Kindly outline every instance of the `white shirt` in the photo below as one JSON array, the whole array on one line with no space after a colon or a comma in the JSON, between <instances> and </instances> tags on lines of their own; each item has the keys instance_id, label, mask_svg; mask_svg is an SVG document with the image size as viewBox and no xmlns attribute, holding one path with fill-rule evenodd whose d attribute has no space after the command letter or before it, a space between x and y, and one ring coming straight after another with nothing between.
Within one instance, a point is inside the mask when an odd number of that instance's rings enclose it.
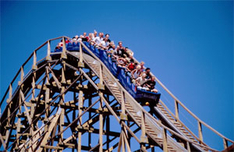
<instances>
[{"instance_id":1,"label":"white shirt","mask_svg":"<svg viewBox=\"0 0 234 152\"><path fill-rule=\"evenodd\" d=\"M146 82L148 80L145 78L143 79L142 77L138 77L136 80L140 85L140 86Z\"/></svg>"},{"instance_id":2,"label":"white shirt","mask_svg":"<svg viewBox=\"0 0 234 152\"><path fill-rule=\"evenodd\" d=\"M94 38L94 42L98 45L102 42L100 41L103 41L103 38L101 38L98 36Z\"/></svg>"}]
</instances>

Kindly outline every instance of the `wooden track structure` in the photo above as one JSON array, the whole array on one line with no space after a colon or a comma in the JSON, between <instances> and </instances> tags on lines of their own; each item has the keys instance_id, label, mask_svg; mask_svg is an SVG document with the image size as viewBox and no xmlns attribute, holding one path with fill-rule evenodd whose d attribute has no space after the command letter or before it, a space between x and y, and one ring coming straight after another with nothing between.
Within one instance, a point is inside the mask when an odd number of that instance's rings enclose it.
<instances>
[{"instance_id":1,"label":"wooden track structure","mask_svg":"<svg viewBox=\"0 0 234 152\"><path fill-rule=\"evenodd\" d=\"M21 67L10 84L0 104L2 110L0 121L0 150L7 151L103 151L156 151L156 147L166 151L174 152L189 151L218 151L205 143L203 139L204 134L203 127L205 127L218 136L223 142L223 150L229 151L233 150L234 141L225 137L200 119L188 109L156 78L157 82L173 100L174 104L174 109L169 109L165 103L161 100L155 109L154 116L147 112L122 86L103 63L81 42L77 51L73 52L67 51L64 43L65 36L49 40L36 49ZM180 118L179 108L188 112L197 122L197 132L192 131ZM63 48L62 52L51 53L51 42L55 41L63 39ZM47 52L43 59L37 60L39 52ZM91 55L84 54L82 49L86 49ZM24 71L27 65L31 66L30 70Z\"/></svg>"}]
</instances>

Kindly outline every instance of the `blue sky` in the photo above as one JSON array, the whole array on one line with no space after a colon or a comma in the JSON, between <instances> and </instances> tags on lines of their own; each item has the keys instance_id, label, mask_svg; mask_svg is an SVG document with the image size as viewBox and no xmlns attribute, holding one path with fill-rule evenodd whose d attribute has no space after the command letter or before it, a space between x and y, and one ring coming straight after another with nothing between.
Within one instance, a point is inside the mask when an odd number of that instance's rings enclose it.
<instances>
[{"instance_id":1,"label":"blue sky","mask_svg":"<svg viewBox=\"0 0 234 152\"><path fill-rule=\"evenodd\" d=\"M77 34L93 32L94 29L106 33L110 33L110 37L116 43L121 40L124 46L127 46L134 51L135 58L140 61L145 61L147 67L151 67L152 71L176 97L182 101L194 114L224 135L234 140L233 85L234 87L233 73L233 1L210 1L127 1L101 1L66 1L1 1L1 39L0 43L1 49L0 77L1 81L0 86L1 98L19 68L34 50L48 39L65 35L71 37ZM218 148L222 147L222 141L218 144Z\"/></svg>"}]
</instances>

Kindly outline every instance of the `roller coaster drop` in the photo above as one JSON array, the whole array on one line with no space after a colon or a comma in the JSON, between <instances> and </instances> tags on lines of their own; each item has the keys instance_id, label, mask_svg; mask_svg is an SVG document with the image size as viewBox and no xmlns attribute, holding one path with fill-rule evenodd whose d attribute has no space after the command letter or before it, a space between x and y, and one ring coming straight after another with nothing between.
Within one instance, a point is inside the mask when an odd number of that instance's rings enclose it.
<instances>
[{"instance_id":1,"label":"roller coaster drop","mask_svg":"<svg viewBox=\"0 0 234 152\"><path fill-rule=\"evenodd\" d=\"M158 83L172 98L175 105L173 110L169 109L162 100L159 99L161 93L150 93L139 90L135 90L128 77L109 60L104 51L98 50L94 48L86 42L80 42L76 45L65 45L65 37L60 37L47 41L32 53L28 59L22 66L10 84L0 104L1 108L5 107L0 119L0 150L7 151L91 151L145 151L149 150L154 151L159 148L165 151L218 151L205 143L205 138L203 128L208 129L222 139L225 151L232 151L234 146L234 141L227 138L202 121L182 104L156 77ZM188 114L194 118L198 125L197 132L192 131L184 124L180 118L179 107L188 112ZM63 38L63 46L61 52L57 52L51 53L51 42ZM37 62L37 57L40 52L47 44L47 56ZM146 111L142 106L146 101L150 101L151 114ZM32 67L24 76L26 65L32 65Z\"/></svg>"}]
</instances>

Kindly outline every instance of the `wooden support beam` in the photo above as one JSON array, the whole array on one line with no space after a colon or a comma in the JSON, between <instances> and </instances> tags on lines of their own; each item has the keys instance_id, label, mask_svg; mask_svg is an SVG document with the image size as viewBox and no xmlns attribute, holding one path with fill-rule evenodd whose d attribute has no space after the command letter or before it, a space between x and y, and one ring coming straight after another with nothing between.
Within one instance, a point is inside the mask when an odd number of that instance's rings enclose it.
<instances>
[{"instance_id":1,"label":"wooden support beam","mask_svg":"<svg viewBox=\"0 0 234 152\"><path fill-rule=\"evenodd\" d=\"M123 133L123 137L125 145L126 145L127 151L127 152L131 152L131 151L128 139L127 138L126 133Z\"/></svg>"},{"instance_id":2,"label":"wooden support beam","mask_svg":"<svg viewBox=\"0 0 234 152\"><path fill-rule=\"evenodd\" d=\"M142 132L141 137L141 143L143 147L145 143L146 145L148 143L148 139L146 135L145 120L145 114L142 110L141 117L141 134Z\"/></svg>"},{"instance_id":3,"label":"wooden support beam","mask_svg":"<svg viewBox=\"0 0 234 152\"><path fill-rule=\"evenodd\" d=\"M51 61L51 56L50 55L51 51L50 40L48 40L47 43L47 54L46 59L47 61Z\"/></svg>"},{"instance_id":4,"label":"wooden support beam","mask_svg":"<svg viewBox=\"0 0 234 152\"><path fill-rule=\"evenodd\" d=\"M47 142L49 135L50 137L51 132L53 129L54 128L55 128L59 118L61 114L59 113L61 112L57 112L57 113L53 119L51 120L51 124L49 125L47 133L45 134L41 142L41 145L45 145ZM44 147L41 146L38 151L41 152L42 151Z\"/></svg>"},{"instance_id":5,"label":"wooden support beam","mask_svg":"<svg viewBox=\"0 0 234 152\"><path fill-rule=\"evenodd\" d=\"M179 111L178 102L179 101L175 100L175 111L176 119L179 120Z\"/></svg>"},{"instance_id":6,"label":"wooden support beam","mask_svg":"<svg viewBox=\"0 0 234 152\"><path fill-rule=\"evenodd\" d=\"M59 132L61 132L60 137L59 143L61 144L63 139L63 133L64 119L64 108L61 108L61 115L59 121ZM62 86L61 92L62 96L61 94L59 105L60 103L60 108L63 104L64 106L65 96L63 92L65 92L65 86Z\"/></svg>"},{"instance_id":7,"label":"wooden support beam","mask_svg":"<svg viewBox=\"0 0 234 152\"><path fill-rule=\"evenodd\" d=\"M45 93L45 105L44 103L45 107L45 120L47 120L49 116L50 110L51 109L49 104L50 102L50 90L47 86ZM45 127L45 131L47 131L47 129L49 128Z\"/></svg>"},{"instance_id":8,"label":"wooden support beam","mask_svg":"<svg viewBox=\"0 0 234 152\"><path fill-rule=\"evenodd\" d=\"M61 73L62 71L61 75L62 77L61 82L64 86L66 84L65 73L65 62L64 64L65 60L62 65L63 65L62 69Z\"/></svg>"},{"instance_id":9,"label":"wooden support beam","mask_svg":"<svg viewBox=\"0 0 234 152\"><path fill-rule=\"evenodd\" d=\"M9 93L9 98L7 100L8 105L11 101L12 97L12 82L9 86L9 90L8 95Z\"/></svg>"},{"instance_id":10,"label":"wooden support beam","mask_svg":"<svg viewBox=\"0 0 234 152\"><path fill-rule=\"evenodd\" d=\"M20 138L19 132L20 134L21 124L21 118L18 118L17 125L17 127L16 132L17 130L16 138L17 142L16 140L16 148L19 148L20 143L19 136Z\"/></svg>"},{"instance_id":11,"label":"wooden support beam","mask_svg":"<svg viewBox=\"0 0 234 152\"><path fill-rule=\"evenodd\" d=\"M55 75L53 71L49 66L48 69L50 72L58 88L61 89L61 84Z\"/></svg>"},{"instance_id":12,"label":"wooden support beam","mask_svg":"<svg viewBox=\"0 0 234 152\"><path fill-rule=\"evenodd\" d=\"M103 68L101 64L99 67L100 74L99 72L99 79L100 81L98 85L99 90L104 90L103 79Z\"/></svg>"},{"instance_id":13,"label":"wooden support beam","mask_svg":"<svg viewBox=\"0 0 234 152\"><path fill-rule=\"evenodd\" d=\"M121 101L122 99L121 104L121 114L120 119L124 121L127 120L127 116L125 112L126 111L125 104L125 99L124 95L125 95L123 91L121 93Z\"/></svg>"},{"instance_id":14,"label":"wooden support beam","mask_svg":"<svg viewBox=\"0 0 234 152\"><path fill-rule=\"evenodd\" d=\"M200 143L203 142L203 138L202 129L202 125L200 121L198 121L198 131L199 135Z\"/></svg>"},{"instance_id":15,"label":"wooden support beam","mask_svg":"<svg viewBox=\"0 0 234 152\"><path fill-rule=\"evenodd\" d=\"M65 38L63 36L62 41L63 44L62 49L61 58L63 59L67 59L67 53L66 55L67 50L66 49Z\"/></svg>"},{"instance_id":16,"label":"wooden support beam","mask_svg":"<svg viewBox=\"0 0 234 152\"><path fill-rule=\"evenodd\" d=\"M77 115L81 116L82 114L83 100L83 92L81 89L79 92L79 107L78 105L79 114ZM80 130L78 133L78 151L81 151L81 137L82 133ZM82 117L80 117L79 120L79 125L77 126L81 127L82 125Z\"/></svg>"},{"instance_id":17,"label":"wooden support beam","mask_svg":"<svg viewBox=\"0 0 234 152\"><path fill-rule=\"evenodd\" d=\"M223 141L224 149L227 149L228 147L228 141L227 140L223 138Z\"/></svg>"},{"instance_id":18,"label":"wooden support beam","mask_svg":"<svg viewBox=\"0 0 234 152\"><path fill-rule=\"evenodd\" d=\"M33 72L32 81L31 85L32 89L32 92L31 101L35 101L35 93L36 85L35 84L36 72Z\"/></svg>"},{"instance_id":19,"label":"wooden support beam","mask_svg":"<svg viewBox=\"0 0 234 152\"><path fill-rule=\"evenodd\" d=\"M26 114L29 124L33 123L32 122L32 118L31 120L32 116L31 118L29 111L30 112L24 103L24 106ZM21 89L20 91L20 95L23 103L24 102L25 102L24 94L23 93Z\"/></svg>"},{"instance_id":20,"label":"wooden support beam","mask_svg":"<svg viewBox=\"0 0 234 152\"><path fill-rule=\"evenodd\" d=\"M121 136L122 146L122 152L125 152L125 147L124 136L123 138L124 134L123 136L124 133L122 131L122 138Z\"/></svg>"},{"instance_id":21,"label":"wooden support beam","mask_svg":"<svg viewBox=\"0 0 234 152\"><path fill-rule=\"evenodd\" d=\"M37 60L36 51L34 51L33 54L33 64L32 68L33 70L37 70L37 65L36 64Z\"/></svg>"},{"instance_id":22,"label":"wooden support beam","mask_svg":"<svg viewBox=\"0 0 234 152\"><path fill-rule=\"evenodd\" d=\"M98 113L102 113L104 115L112 115L112 113L107 109L109 108L104 108L100 109L99 107L99 109L93 108L89 108L88 112L89 110L89 112ZM114 109L115 112L118 116L121 115L121 112L118 111L118 109ZM88 109L88 107L83 107L82 110L84 110Z\"/></svg>"},{"instance_id":23,"label":"wooden support beam","mask_svg":"<svg viewBox=\"0 0 234 152\"><path fill-rule=\"evenodd\" d=\"M122 136L122 132L121 132L119 140L118 147L117 151L120 152L121 152L121 148L123 143Z\"/></svg>"},{"instance_id":24,"label":"wooden support beam","mask_svg":"<svg viewBox=\"0 0 234 152\"><path fill-rule=\"evenodd\" d=\"M100 152L103 151L103 115L101 112L99 115L99 150ZM103 103L102 104L103 100L103 93L101 92L99 92L100 100L99 105L99 109L102 109Z\"/></svg>"},{"instance_id":25,"label":"wooden support beam","mask_svg":"<svg viewBox=\"0 0 234 152\"><path fill-rule=\"evenodd\" d=\"M43 146L43 148L48 150L49 149L59 150L63 150L64 148L63 147L55 146L45 145L41 145L42 148Z\"/></svg>"},{"instance_id":26,"label":"wooden support beam","mask_svg":"<svg viewBox=\"0 0 234 152\"><path fill-rule=\"evenodd\" d=\"M191 152L190 144L187 140L186 144L187 142L187 151L190 152Z\"/></svg>"},{"instance_id":27,"label":"wooden support beam","mask_svg":"<svg viewBox=\"0 0 234 152\"><path fill-rule=\"evenodd\" d=\"M5 145L4 140L0 132L0 140L2 144L4 149L6 149L6 143Z\"/></svg>"},{"instance_id":28,"label":"wooden support beam","mask_svg":"<svg viewBox=\"0 0 234 152\"><path fill-rule=\"evenodd\" d=\"M164 127L163 129L163 133L162 131L163 137L163 151L166 152L168 151L168 147L167 138L167 131Z\"/></svg>"},{"instance_id":29,"label":"wooden support beam","mask_svg":"<svg viewBox=\"0 0 234 152\"><path fill-rule=\"evenodd\" d=\"M82 47L80 42L79 47L79 51L80 59L79 57L78 67L84 68L82 67L84 67L83 56L83 52Z\"/></svg>"},{"instance_id":30,"label":"wooden support beam","mask_svg":"<svg viewBox=\"0 0 234 152\"><path fill-rule=\"evenodd\" d=\"M19 87L23 82L24 76L24 67L22 65L20 69L21 69L21 70L20 74L21 72L20 81L18 83Z\"/></svg>"}]
</instances>

